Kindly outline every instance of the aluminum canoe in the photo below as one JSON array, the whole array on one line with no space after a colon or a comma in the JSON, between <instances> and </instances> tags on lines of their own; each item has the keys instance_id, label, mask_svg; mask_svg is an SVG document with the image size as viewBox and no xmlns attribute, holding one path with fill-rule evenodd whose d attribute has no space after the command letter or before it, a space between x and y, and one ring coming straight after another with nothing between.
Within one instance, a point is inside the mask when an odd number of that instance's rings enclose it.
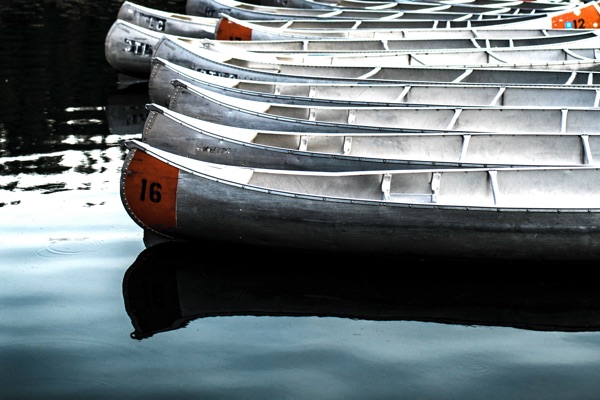
<instances>
[{"instance_id":1,"label":"aluminum canoe","mask_svg":"<svg viewBox=\"0 0 600 400\"><path fill-rule=\"evenodd\" d=\"M299 41L273 41L273 47L295 47L297 50L268 50L268 43L253 41L244 42L200 40L200 45L194 44L179 38L174 39L180 41L192 51L201 56L208 50L218 53L216 57L226 60L233 59L250 67L263 68L267 65L366 67L377 68L396 67L451 67L480 68L514 68L589 71L600 71L600 48L598 44L598 37L594 37L588 42L584 39L581 44L577 41L558 45L491 48L424 48L405 50L387 48L378 40L369 40L357 41L340 39L336 40L315 40L311 42L314 46L314 50L303 50ZM374 45L378 50L367 50ZM344 44L348 45L348 49L343 49ZM246 49L260 49L255 51Z\"/></svg>"},{"instance_id":2,"label":"aluminum canoe","mask_svg":"<svg viewBox=\"0 0 600 400\"><path fill-rule=\"evenodd\" d=\"M598 34L594 31L583 31L575 33L571 31L561 35L554 35L550 37L533 37L481 40L462 38L445 38L402 39L384 41L376 39L343 39L322 41L336 52L350 53L353 59L342 62L355 64L367 64L364 55L380 55L379 59L367 63L372 64L384 63L386 59L385 54L397 54L393 59L394 63L401 65L407 63L422 65L441 62L446 63L489 62L505 64L510 61L518 62L524 58L529 62L523 67L534 67L530 60L540 57L545 61L542 66L547 69L553 65L557 68L568 68L589 69L590 61L576 60L580 56L588 59L595 56L594 50L598 45ZM117 18L107 33L104 46L105 56L111 66L128 75L147 77L150 72L150 64L152 57L175 57L181 62L191 62L206 52L205 47L215 46L226 41L193 38L164 34ZM272 41L273 46L298 46L298 41ZM563 47L582 47L580 55L566 53ZM474 50L469 54L452 55L451 51L457 52L460 48ZM441 60L433 54L425 54L430 49L434 52L443 51L449 53L444 53ZM158 52L164 39L170 42L170 48ZM500 52L504 49L507 55L497 55L508 59L494 59L494 53ZM523 53L519 56L513 52L519 49L530 49L532 53ZM555 48L547 53L536 50L546 46ZM241 51L239 57L253 56L246 51ZM246 45L260 46L259 42L250 42ZM323 58L310 57L315 60L321 59L320 64L324 63ZM313 40L315 48L321 41ZM410 54L409 50L420 54ZM287 61L285 57L279 61ZM504 47L493 48L499 45Z\"/></svg>"},{"instance_id":3,"label":"aluminum canoe","mask_svg":"<svg viewBox=\"0 0 600 400\"><path fill-rule=\"evenodd\" d=\"M494 8L503 7L508 7L514 10L525 11L535 11L568 9L574 7L584 4L586 1L578 0L537 0L533 1L525 0L395 0L395 2L405 4L409 7L417 8L425 6L426 7L450 5L455 6L484 7ZM352 6L360 8L371 5L381 8L387 7L391 1L357 0L252 0L251 3L263 6L289 6L294 8L339 7ZM202 0L189 0L186 4L186 9L191 9L202 7Z\"/></svg>"},{"instance_id":4,"label":"aluminum canoe","mask_svg":"<svg viewBox=\"0 0 600 400\"><path fill-rule=\"evenodd\" d=\"M499 19L520 22L521 10L517 8L484 7L475 5L466 6L462 4L433 4L424 6L418 3L412 5L406 2L390 2L384 7L376 8L332 6L328 6L317 8L266 5L256 4L234 0L193 0L186 3L186 14L208 17L218 17L220 13L225 13L239 19L316 19L320 18L333 19L407 19L472 20ZM586 17L597 19L598 13L596 9L587 9L587 4L583 3L565 9L531 10L523 10L523 15L539 15L541 19L549 21L569 15L575 10L579 16L582 12ZM312 1L312 5L318 4Z\"/></svg>"},{"instance_id":5,"label":"aluminum canoe","mask_svg":"<svg viewBox=\"0 0 600 400\"><path fill-rule=\"evenodd\" d=\"M502 0L493 2L441 2L409 0L386 1L368 0L313 0L259 1L253 0L242 3L242 7L258 6L260 11L265 7L284 7L292 9L313 9L320 10L343 9L376 10L392 10L401 12L412 11L433 13L446 12L465 14L506 14L510 15L544 13L573 9L581 4L577 2L563 2L559 3L543 2L532 2L535 4L528 4L524 2L515 2ZM189 0L186 4L186 13L205 12L205 8L214 4L209 0Z\"/></svg>"},{"instance_id":6,"label":"aluminum canoe","mask_svg":"<svg viewBox=\"0 0 600 400\"><path fill-rule=\"evenodd\" d=\"M555 35L562 35L583 30L591 30L596 28L579 29L551 28L549 23L538 23L539 17L534 15L522 17L523 21L517 24L516 22L507 23L501 20L472 20L460 21L454 20L442 21L433 19L423 20L347 20L313 19L256 20L238 19L220 12L220 18L215 29L215 39L222 40L272 40L328 38L333 39L349 38L372 39L460 38L501 39L520 37L545 37Z\"/></svg>"},{"instance_id":7,"label":"aluminum canoe","mask_svg":"<svg viewBox=\"0 0 600 400\"><path fill-rule=\"evenodd\" d=\"M568 166L577 167L593 165L596 159L600 159L600 133L589 135L495 133L430 132L426 133L379 132L363 133L347 132L325 133L317 131L308 133L255 129L212 123L184 115L155 104L148 104L149 113L144 126L141 140L157 148L196 159L221 164L263 168L326 171L460 168L523 166Z\"/></svg>"},{"instance_id":8,"label":"aluminum canoe","mask_svg":"<svg viewBox=\"0 0 600 400\"><path fill-rule=\"evenodd\" d=\"M597 260L600 255L600 170L596 167L436 169L335 172L260 169L209 163L163 151L138 141L126 141L129 150L123 164L120 185L121 198L128 215L144 230L169 239L186 240L222 240L230 243L369 254L398 254L415 256L547 260Z\"/></svg>"},{"instance_id":9,"label":"aluminum canoe","mask_svg":"<svg viewBox=\"0 0 600 400\"><path fill-rule=\"evenodd\" d=\"M327 128L331 131L355 130L372 131L406 130L415 132L436 131L497 132L530 133L589 134L599 132L598 121L600 117L600 108L578 107L534 107L452 106L401 106L365 107L297 105L278 103L273 100L265 101L242 99L221 94L182 82L176 82L177 89L171 97L169 108L182 114L209 121L228 125L260 129L304 131Z\"/></svg>"},{"instance_id":10,"label":"aluminum canoe","mask_svg":"<svg viewBox=\"0 0 600 400\"><path fill-rule=\"evenodd\" d=\"M205 17L219 17L219 13L223 12L240 19L304 19L308 18L345 19L437 19L441 20L494 19L517 20L521 17L508 7L491 7L471 6L466 8L462 5L441 5L437 4L423 5L419 3L411 4L395 2L390 2L384 7L345 7L328 5L322 2L305 3L307 7L264 5L234 0L200 0L186 3L186 14ZM539 16L544 17L546 13L540 12ZM561 13L569 10L561 10L554 13Z\"/></svg>"},{"instance_id":11,"label":"aluminum canoe","mask_svg":"<svg viewBox=\"0 0 600 400\"><path fill-rule=\"evenodd\" d=\"M378 106L427 105L503 106L516 107L520 106L567 107L600 107L600 87L591 86L547 85L515 85L505 84L473 85L453 83L443 84L411 83L363 84L348 83L260 81L230 78L198 72L161 59L154 58L152 73L148 82L148 96L151 102L167 106L174 91L172 82L176 80L227 95L247 99L262 99L266 101L271 99L288 104L323 105Z\"/></svg>"},{"instance_id":12,"label":"aluminum canoe","mask_svg":"<svg viewBox=\"0 0 600 400\"><path fill-rule=\"evenodd\" d=\"M429 52L434 50L442 52L446 58L451 57L453 51L464 50L474 51L479 50L489 52L491 56L498 50L498 59L505 58L501 55L506 51L520 51L531 50L532 54L528 59L535 58L535 50L540 49L546 50L577 49L595 49L600 48L600 33L596 30L574 30L570 31L562 30L563 34L555 34L543 37L479 38L456 38L412 39L402 38L388 39L318 38L263 40L223 40L204 38L185 41L188 43L216 51L236 53L240 51L247 51L265 54L292 54L317 56L323 54L359 53L365 55L383 53L418 51ZM563 53L560 60L569 59ZM518 62L516 59L510 62Z\"/></svg>"},{"instance_id":13,"label":"aluminum canoe","mask_svg":"<svg viewBox=\"0 0 600 400\"><path fill-rule=\"evenodd\" d=\"M577 70L558 70L543 68L526 68L523 64L520 68L508 67L478 67L474 68L462 66L446 67L440 66L380 67L358 66L334 66L263 62L256 57L252 60L227 55L200 48L164 37L156 47L154 53L144 56L134 55L141 66L153 58L161 58L197 71L222 76L254 80L264 80L294 82L308 82L316 79L334 82L367 82L378 81L384 83L397 82L425 82L475 84L503 83L508 84L549 84L594 85L599 83L598 72ZM598 64L595 60L590 64ZM120 65L117 61L112 65ZM132 65L127 62L122 64Z\"/></svg>"}]
</instances>

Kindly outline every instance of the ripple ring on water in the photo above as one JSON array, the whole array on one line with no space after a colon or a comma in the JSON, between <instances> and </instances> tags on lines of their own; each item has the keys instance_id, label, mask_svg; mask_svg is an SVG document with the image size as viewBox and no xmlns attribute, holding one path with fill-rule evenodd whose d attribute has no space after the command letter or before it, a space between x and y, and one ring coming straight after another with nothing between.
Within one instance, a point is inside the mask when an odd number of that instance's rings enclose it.
<instances>
[{"instance_id":1,"label":"ripple ring on water","mask_svg":"<svg viewBox=\"0 0 600 400\"><path fill-rule=\"evenodd\" d=\"M38 250L36 253L38 256L45 257L66 256L95 251L99 246L101 242L87 238L76 238L74 239L54 239L46 248Z\"/></svg>"}]
</instances>

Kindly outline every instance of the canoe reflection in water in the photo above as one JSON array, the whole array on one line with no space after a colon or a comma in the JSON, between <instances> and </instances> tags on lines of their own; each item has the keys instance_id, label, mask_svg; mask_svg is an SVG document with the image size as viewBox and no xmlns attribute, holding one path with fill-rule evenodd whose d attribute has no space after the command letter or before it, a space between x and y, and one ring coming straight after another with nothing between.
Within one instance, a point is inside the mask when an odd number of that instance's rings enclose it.
<instances>
[{"instance_id":1,"label":"canoe reflection in water","mask_svg":"<svg viewBox=\"0 0 600 400\"><path fill-rule=\"evenodd\" d=\"M130 337L140 340L158 333L182 328L195 319L218 316L311 316L377 320L414 321L469 325L499 326L542 331L600 331L600 293L591 281L582 276L566 279L558 273L548 276L550 264L509 265L492 261L464 261L452 267L442 261L393 258L372 258L279 249L270 249L267 254L263 248L238 246L234 249L218 242L189 243L167 242L147 247L125 273L123 283L124 305L135 329ZM353 270L350 265L367 266Z\"/></svg>"},{"instance_id":2,"label":"canoe reflection in water","mask_svg":"<svg viewBox=\"0 0 600 400\"><path fill-rule=\"evenodd\" d=\"M133 135L134 138L138 138L143 129L146 120L149 113L145 106L149 103L147 83L140 83L127 77L123 76L118 84L123 86L109 95L106 110L106 118L109 130L111 134L125 137L125 135Z\"/></svg>"}]
</instances>

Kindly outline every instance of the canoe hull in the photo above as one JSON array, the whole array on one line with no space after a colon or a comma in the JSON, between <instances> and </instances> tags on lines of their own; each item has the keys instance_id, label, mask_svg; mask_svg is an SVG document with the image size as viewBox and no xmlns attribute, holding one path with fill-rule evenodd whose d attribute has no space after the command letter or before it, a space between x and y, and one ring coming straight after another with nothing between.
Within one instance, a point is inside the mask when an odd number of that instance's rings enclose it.
<instances>
[{"instance_id":1,"label":"canoe hull","mask_svg":"<svg viewBox=\"0 0 600 400\"><path fill-rule=\"evenodd\" d=\"M366 82L377 81L382 83L399 82L424 82L482 84L554 84L587 85L600 83L600 72L588 71L577 71L546 68L540 65L536 68L531 64L522 64L517 66L487 67L485 65L475 68L460 66L450 67L436 66L420 67L387 67L375 68L371 66L330 66L287 63L263 63L257 59L250 61L214 52L167 38L163 38L156 46L154 56L196 71L226 77L254 80L267 80L283 82L309 82L313 80L324 82ZM590 68L597 68L598 61L590 61Z\"/></svg>"},{"instance_id":2,"label":"canoe hull","mask_svg":"<svg viewBox=\"0 0 600 400\"><path fill-rule=\"evenodd\" d=\"M513 30L501 20L454 20L450 21L428 20L363 20L359 23L351 20L321 20L317 19L272 21L246 20L237 19L222 13L220 19L215 30L215 39L222 40L275 40L298 39L333 38L358 38L381 39L414 38L487 38L491 39L529 36L530 37L545 37L564 33L564 29L547 29L549 24L544 24L536 29L536 20L540 21L539 16L532 15L524 17L525 21L519 22L523 26ZM529 24L534 25L527 28L523 28Z\"/></svg>"},{"instance_id":3,"label":"canoe hull","mask_svg":"<svg viewBox=\"0 0 600 400\"><path fill-rule=\"evenodd\" d=\"M317 132L305 134L248 129L215 124L182 115L155 104L151 104L146 106L150 112L143 128L142 141L160 149L192 158L215 163L262 168L320 171L331 171L442 168L509 166L561 166L585 166L594 159L600 158L600 135L551 135L475 134L466 136L459 133L425 134L353 134L348 132L336 134Z\"/></svg>"},{"instance_id":4,"label":"canoe hull","mask_svg":"<svg viewBox=\"0 0 600 400\"><path fill-rule=\"evenodd\" d=\"M430 83L392 83L380 84L376 83L359 85L347 83L320 83L263 81L226 78L198 72L156 57L152 61L152 71L148 84L149 101L168 107L174 89L172 84L174 80L184 81L202 88L244 99L274 99L278 102L292 104L332 105L336 104L352 106L451 105L483 106L514 106L577 107L596 107L598 103L595 86L546 85L542 86L522 85L481 85Z\"/></svg>"},{"instance_id":5,"label":"canoe hull","mask_svg":"<svg viewBox=\"0 0 600 400\"><path fill-rule=\"evenodd\" d=\"M596 210L536 210L518 209L450 207L429 204L385 203L374 201L352 201L312 196L297 196L265 190L253 190L243 185L227 185L219 180L181 169L138 149L130 149L122 170L121 195L125 208L133 219L145 229L170 238L190 241L206 239L215 239L233 243L302 249L358 253L397 254L417 257L425 255L433 257L551 260L587 260L600 258L600 212Z\"/></svg>"},{"instance_id":6,"label":"canoe hull","mask_svg":"<svg viewBox=\"0 0 600 400\"><path fill-rule=\"evenodd\" d=\"M277 103L276 99L265 99L247 100L221 94L180 82L175 82L176 89L171 98L169 108L182 114L220 124L260 129L300 132L308 132L318 130L330 132L358 131L449 132L472 132L594 134L598 133L596 122L600 116L600 109L596 107L584 108L569 108L542 107L526 108L517 107L407 106L392 107L388 106L377 107L317 106Z\"/></svg>"}]
</instances>

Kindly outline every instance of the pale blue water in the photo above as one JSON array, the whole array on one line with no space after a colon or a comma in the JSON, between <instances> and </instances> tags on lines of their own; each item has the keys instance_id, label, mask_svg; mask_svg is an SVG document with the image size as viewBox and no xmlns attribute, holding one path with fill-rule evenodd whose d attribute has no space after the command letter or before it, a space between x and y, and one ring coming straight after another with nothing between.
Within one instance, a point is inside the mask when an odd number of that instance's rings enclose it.
<instances>
[{"instance_id":1,"label":"pale blue water","mask_svg":"<svg viewBox=\"0 0 600 400\"><path fill-rule=\"evenodd\" d=\"M254 250L246 255L242 249L209 243L180 252L177 247L146 255L141 229L126 214L119 198L119 177L123 154L122 140L136 136L143 118L144 90L126 91L117 89L117 74L104 62L103 39L122 2L103 2L5 0L0 6L0 95L0 399L528 399L599 399L600 393L600 309L592 266L564 265L561 270L547 271L544 266L476 263L467 266L403 260L383 265L371 260L362 271L347 268L358 261L339 256L320 260L314 256ZM184 1L142 1L143 5L182 13ZM561 282L561 274L576 278ZM563 324L576 324L572 333Z\"/></svg>"}]
</instances>

